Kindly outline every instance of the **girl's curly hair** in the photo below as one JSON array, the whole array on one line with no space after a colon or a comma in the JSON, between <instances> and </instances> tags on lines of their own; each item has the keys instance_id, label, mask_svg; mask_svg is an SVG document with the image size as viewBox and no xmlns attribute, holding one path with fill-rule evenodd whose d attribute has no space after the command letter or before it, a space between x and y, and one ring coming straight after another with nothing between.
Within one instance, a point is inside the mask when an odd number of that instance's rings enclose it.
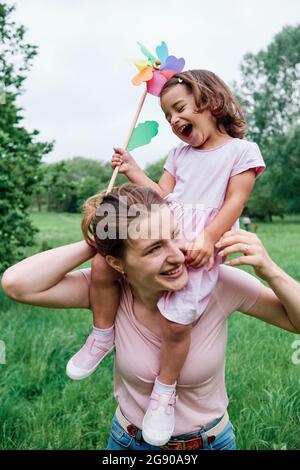
<instances>
[{"instance_id":1,"label":"girl's curly hair","mask_svg":"<svg viewBox=\"0 0 300 470\"><path fill-rule=\"evenodd\" d=\"M189 92L193 94L198 112L209 110L216 120L217 129L222 132L225 130L228 135L235 138L243 138L247 130L243 113L240 105L237 99L226 84L214 73L206 70L190 70L175 75L165 83L161 91L160 98L171 88L178 85L184 85Z\"/></svg>"}]
</instances>

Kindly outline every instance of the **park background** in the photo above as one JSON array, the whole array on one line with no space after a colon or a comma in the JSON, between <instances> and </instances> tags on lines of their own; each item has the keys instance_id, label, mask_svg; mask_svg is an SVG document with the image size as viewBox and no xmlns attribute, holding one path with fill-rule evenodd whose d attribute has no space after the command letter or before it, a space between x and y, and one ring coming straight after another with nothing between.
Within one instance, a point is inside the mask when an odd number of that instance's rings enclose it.
<instances>
[{"instance_id":1,"label":"park background","mask_svg":"<svg viewBox=\"0 0 300 470\"><path fill-rule=\"evenodd\" d=\"M0 81L2 85L0 96L0 271L30 254L80 240L80 207L86 198L107 186L111 174L110 157L113 144L121 146L143 89L131 86L130 79L136 73L132 61L141 55L135 40L143 41L151 51L164 39L172 53L186 58L186 68L207 68L216 72L232 87L242 103L249 127L247 138L259 144L268 169L258 180L246 208L255 229L276 262L292 276L300 280L300 8L299 1L218 1L209 6L203 1L191 1L185 9L180 2L141 2L62 0L20 0L0 2ZM91 326L91 314L86 310L51 310L19 304L6 297L1 289L0 296L0 339L5 346L0 363L0 449L104 449L115 407L113 396L113 354L93 376L83 382L72 382L65 376L65 364L83 342ZM230 318L226 377L230 402L229 413L235 427L239 449L300 449L300 358L295 352L297 336L237 314ZM158 180L168 151L179 143L170 132L154 97L148 95L141 119L159 120L159 136L148 146L133 153L151 178Z\"/></svg>"}]
</instances>

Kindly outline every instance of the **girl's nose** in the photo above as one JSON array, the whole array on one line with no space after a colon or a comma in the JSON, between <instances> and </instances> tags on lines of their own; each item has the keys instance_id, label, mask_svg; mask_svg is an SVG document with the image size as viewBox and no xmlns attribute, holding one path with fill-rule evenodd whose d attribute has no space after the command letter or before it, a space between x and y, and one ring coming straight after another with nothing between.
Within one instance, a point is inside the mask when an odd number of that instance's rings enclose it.
<instances>
[{"instance_id":1,"label":"girl's nose","mask_svg":"<svg viewBox=\"0 0 300 470\"><path fill-rule=\"evenodd\" d=\"M173 126L177 123L179 119L178 115L174 114L171 116L170 122L171 126Z\"/></svg>"}]
</instances>

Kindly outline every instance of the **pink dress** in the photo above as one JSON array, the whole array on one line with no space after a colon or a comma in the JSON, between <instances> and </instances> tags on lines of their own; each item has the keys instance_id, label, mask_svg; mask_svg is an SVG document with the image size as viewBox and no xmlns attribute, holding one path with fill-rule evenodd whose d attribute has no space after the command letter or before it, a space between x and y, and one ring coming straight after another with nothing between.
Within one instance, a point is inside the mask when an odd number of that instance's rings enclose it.
<instances>
[{"instance_id":1,"label":"pink dress","mask_svg":"<svg viewBox=\"0 0 300 470\"><path fill-rule=\"evenodd\" d=\"M228 182L231 177L250 169L254 169L257 177L264 171L265 164L257 144L233 137L221 146L208 150L201 150L189 146L177 147L170 152L164 167L175 178L176 182L173 192L165 198L178 221L185 238L191 241L206 227L211 223L221 209L225 199ZM219 272L219 266L222 260L216 249L214 267L208 273L206 265L198 269L189 267L189 279L187 285L179 291L169 292L162 296L158 303L158 307L162 315L169 320L181 324L190 324L199 318L208 304L211 294L217 283ZM238 228L239 224L237 220L233 227Z\"/></svg>"}]
</instances>

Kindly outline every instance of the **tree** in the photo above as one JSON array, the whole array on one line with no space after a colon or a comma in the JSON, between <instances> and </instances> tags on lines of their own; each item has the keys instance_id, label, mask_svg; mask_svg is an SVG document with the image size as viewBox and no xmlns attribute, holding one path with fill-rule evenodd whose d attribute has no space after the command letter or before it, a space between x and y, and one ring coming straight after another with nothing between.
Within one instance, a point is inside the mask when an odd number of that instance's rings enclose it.
<instances>
[{"instance_id":1,"label":"tree","mask_svg":"<svg viewBox=\"0 0 300 470\"><path fill-rule=\"evenodd\" d=\"M111 172L111 168L110 167L107 175L105 165L100 161L95 159L77 156L73 158L65 161L66 168L69 174L73 181L82 181L85 177L89 176L93 176L97 178L99 182L103 181L108 179Z\"/></svg>"},{"instance_id":2,"label":"tree","mask_svg":"<svg viewBox=\"0 0 300 470\"><path fill-rule=\"evenodd\" d=\"M42 157L51 150L52 144L37 141L38 131L28 132L21 124L23 117L20 109L17 104L17 98L24 91L22 87L26 74L30 69L33 59L37 52L36 47L25 42L25 27L17 26L11 17L15 7L0 2L0 80L5 90L5 103L0 104L0 235L1 239L0 252L0 270L2 271L23 256L23 248L32 245L34 241L34 236L37 231L32 225L28 211L30 204L30 197L40 178L38 171Z\"/></svg>"},{"instance_id":3,"label":"tree","mask_svg":"<svg viewBox=\"0 0 300 470\"><path fill-rule=\"evenodd\" d=\"M261 220L265 220L271 222L273 215L278 215L283 217L285 209L284 205L280 197L273 198L273 186L270 182L270 179L266 173L259 177L259 183L255 188L247 204L247 213L251 216Z\"/></svg>"},{"instance_id":4,"label":"tree","mask_svg":"<svg viewBox=\"0 0 300 470\"><path fill-rule=\"evenodd\" d=\"M44 163L40 168L41 176L32 196L32 205L36 205L39 211L46 206L47 211L64 212L80 212L82 204L87 198L108 187L112 172L111 165L98 160L80 157L74 157L73 159L63 160L59 162L48 164ZM119 185L129 180L121 174L117 176L116 185Z\"/></svg>"},{"instance_id":5,"label":"tree","mask_svg":"<svg viewBox=\"0 0 300 470\"><path fill-rule=\"evenodd\" d=\"M255 55L251 53L246 54L241 65L242 80L240 86L240 92L250 129L248 135L264 149L272 141L273 137L286 134L290 128L295 122L299 122L300 112L299 102L300 96L300 25L294 27L288 26L275 36L273 40L266 50L261 50Z\"/></svg>"},{"instance_id":6,"label":"tree","mask_svg":"<svg viewBox=\"0 0 300 470\"><path fill-rule=\"evenodd\" d=\"M274 191L276 191L278 196L284 206L284 213L300 213L300 126L294 126L282 139L277 139L276 154L273 158L277 160L276 164L272 165L273 170L272 174Z\"/></svg>"},{"instance_id":7,"label":"tree","mask_svg":"<svg viewBox=\"0 0 300 470\"><path fill-rule=\"evenodd\" d=\"M76 210L76 193L76 182L72 181L69 176L65 161L61 161L57 163L45 166L43 184L46 191L47 203L47 210L57 212L75 212ZM75 210L70 210L71 206Z\"/></svg>"},{"instance_id":8,"label":"tree","mask_svg":"<svg viewBox=\"0 0 300 470\"><path fill-rule=\"evenodd\" d=\"M298 138L300 115L300 25L294 27L288 26L276 35L266 50L261 50L255 55L251 53L246 54L241 65L242 81L237 87L237 93L243 105L249 127L248 138L256 142L260 147L267 164L267 171L263 178L259 178L256 188L251 197L249 206L256 209L261 217L271 219L274 214L282 215L282 207L286 211L299 211L300 206L293 203L292 198L295 202L300 200L299 172L299 152ZM261 195L261 203L259 209L258 190ZM293 187L293 193L288 189Z\"/></svg>"},{"instance_id":9,"label":"tree","mask_svg":"<svg viewBox=\"0 0 300 470\"><path fill-rule=\"evenodd\" d=\"M149 165L145 168L145 172L149 178L156 182L158 182L163 173L163 170L166 159L166 157L163 158Z\"/></svg>"},{"instance_id":10,"label":"tree","mask_svg":"<svg viewBox=\"0 0 300 470\"><path fill-rule=\"evenodd\" d=\"M99 180L97 177L88 175L83 180L83 181L78 184L77 190L77 194L78 210L79 210L84 201L99 191Z\"/></svg>"}]
</instances>

